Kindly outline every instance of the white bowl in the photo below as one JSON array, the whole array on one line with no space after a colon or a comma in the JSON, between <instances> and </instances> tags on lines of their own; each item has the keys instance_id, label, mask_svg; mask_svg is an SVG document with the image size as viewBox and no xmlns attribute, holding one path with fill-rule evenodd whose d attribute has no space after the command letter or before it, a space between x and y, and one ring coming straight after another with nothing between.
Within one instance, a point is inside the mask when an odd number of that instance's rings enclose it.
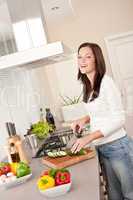
<instances>
[{"instance_id":1,"label":"white bowl","mask_svg":"<svg viewBox=\"0 0 133 200\"><path fill-rule=\"evenodd\" d=\"M70 183L61 185L60 186L56 186L45 190L40 190L40 192L43 196L44 195L48 197L56 197L62 195L63 195L69 191L71 187L71 181Z\"/></svg>"},{"instance_id":2,"label":"white bowl","mask_svg":"<svg viewBox=\"0 0 133 200\"><path fill-rule=\"evenodd\" d=\"M21 177L7 183L6 182L0 185L1 186L5 186L3 187L8 188L16 186L25 182L29 179L31 178L32 174L31 172L31 174Z\"/></svg>"}]
</instances>

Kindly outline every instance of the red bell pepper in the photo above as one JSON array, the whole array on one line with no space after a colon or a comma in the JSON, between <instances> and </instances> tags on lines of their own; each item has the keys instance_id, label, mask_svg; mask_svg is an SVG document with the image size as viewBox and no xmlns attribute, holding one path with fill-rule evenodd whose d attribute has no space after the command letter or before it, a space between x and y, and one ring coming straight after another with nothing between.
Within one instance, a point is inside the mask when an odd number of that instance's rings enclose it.
<instances>
[{"instance_id":1,"label":"red bell pepper","mask_svg":"<svg viewBox=\"0 0 133 200\"><path fill-rule=\"evenodd\" d=\"M63 172L59 171L56 173L55 179L55 183L56 185L60 185L70 183L70 173L67 171Z\"/></svg>"}]
</instances>

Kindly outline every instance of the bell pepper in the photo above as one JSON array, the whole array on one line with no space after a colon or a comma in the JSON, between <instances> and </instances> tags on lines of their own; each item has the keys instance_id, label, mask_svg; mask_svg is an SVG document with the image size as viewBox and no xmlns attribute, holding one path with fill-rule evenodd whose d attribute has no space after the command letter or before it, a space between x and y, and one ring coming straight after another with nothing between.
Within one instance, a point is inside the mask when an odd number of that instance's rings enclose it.
<instances>
[{"instance_id":1,"label":"bell pepper","mask_svg":"<svg viewBox=\"0 0 133 200\"><path fill-rule=\"evenodd\" d=\"M5 174L6 174L11 171L11 169L10 164L5 162L1 162L0 165L0 175Z\"/></svg>"},{"instance_id":2,"label":"bell pepper","mask_svg":"<svg viewBox=\"0 0 133 200\"><path fill-rule=\"evenodd\" d=\"M41 177L45 175L48 175L54 178L55 178L56 172L59 170L52 168L48 170L45 170L41 175Z\"/></svg>"},{"instance_id":3,"label":"bell pepper","mask_svg":"<svg viewBox=\"0 0 133 200\"><path fill-rule=\"evenodd\" d=\"M11 168L11 172L15 175L17 174L17 168L19 164L19 163L14 162L10 164Z\"/></svg>"},{"instance_id":4,"label":"bell pepper","mask_svg":"<svg viewBox=\"0 0 133 200\"><path fill-rule=\"evenodd\" d=\"M20 162L17 167L17 175L18 179L20 177L22 177L31 173L31 169L30 168L26 163Z\"/></svg>"},{"instance_id":5,"label":"bell pepper","mask_svg":"<svg viewBox=\"0 0 133 200\"><path fill-rule=\"evenodd\" d=\"M48 175L45 175L40 178L39 179L37 183L38 187L40 190L44 190L55 186L55 182L54 178Z\"/></svg>"},{"instance_id":6,"label":"bell pepper","mask_svg":"<svg viewBox=\"0 0 133 200\"><path fill-rule=\"evenodd\" d=\"M60 185L70 183L70 173L67 171L58 171L56 174L55 179L55 183L56 185Z\"/></svg>"}]
</instances>

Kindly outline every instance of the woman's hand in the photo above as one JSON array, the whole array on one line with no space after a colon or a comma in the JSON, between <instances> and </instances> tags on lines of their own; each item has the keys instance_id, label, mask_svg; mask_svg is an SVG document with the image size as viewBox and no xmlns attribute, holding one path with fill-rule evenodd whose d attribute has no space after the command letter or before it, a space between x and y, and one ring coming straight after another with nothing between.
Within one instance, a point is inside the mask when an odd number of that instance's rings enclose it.
<instances>
[{"instance_id":1,"label":"woman's hand","mask_svg":"<svg viewBox=\"0 0 133 200\"><path fill-rule=\"evenodd\" d=\"M71 149L72 153L76 153L80 151L84 146L92 142L93 138L92 139L92 135L88 135L86 136L85 136L81 138L77 139L77 140L73 145Z\"/></svg>"},{"instance_id":2,"label":"woman's hand","mask_svg":"<svg viewBox=\"0 0 133 200\"><path fill-rule=\"evenodd\" d=\"M93 140L98 139L104 137L103 133L99 130L97 131L96 131L81 138L77 139L75 143L73 145L71 149L72 153L76 153L80 151L85 145L91 143Z\"/></svg>"},{"instance_id":3,"label":"woman's hand","mask_svg":"<svg viewBox=\"0 0 133 200\"><path fill-rule=\"evenodd\" d=\"M71 127L74 133L80 133L82 130L84 125L90 121L90 120L89 116L86 116L82 118L74 121L71 125Z\"/></svg>"},{"instance_id":4,"label":"woman's hand","mask_svg":"<svg viewBox=\"0 0 133 200\"><path fill-rule=\"evenodd\" d=\"M80 133L81 132L84 125L82 122L83 121L78 120L74 121L71 125L71 127L73 131L73 133Z\"/></svg>"}]
</instances>

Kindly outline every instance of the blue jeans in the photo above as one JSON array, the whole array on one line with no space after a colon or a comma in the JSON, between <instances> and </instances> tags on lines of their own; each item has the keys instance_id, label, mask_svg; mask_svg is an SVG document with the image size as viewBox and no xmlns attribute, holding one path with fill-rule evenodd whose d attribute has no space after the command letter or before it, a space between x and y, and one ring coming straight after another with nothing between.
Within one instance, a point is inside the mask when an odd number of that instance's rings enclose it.
<instances>
[{"instance_id":1,"label":"blue jeans","mask_svg":"<svg viewBox=\"0 0 133 200\"><path fill-rule=\"evenodd\" d=\"M102 145L97 147L97 149L101 158L102 158L106 173L108 185L109 200L133 200L133 140L127 136L107 144Z\"/></svg>"}]
</instances>

